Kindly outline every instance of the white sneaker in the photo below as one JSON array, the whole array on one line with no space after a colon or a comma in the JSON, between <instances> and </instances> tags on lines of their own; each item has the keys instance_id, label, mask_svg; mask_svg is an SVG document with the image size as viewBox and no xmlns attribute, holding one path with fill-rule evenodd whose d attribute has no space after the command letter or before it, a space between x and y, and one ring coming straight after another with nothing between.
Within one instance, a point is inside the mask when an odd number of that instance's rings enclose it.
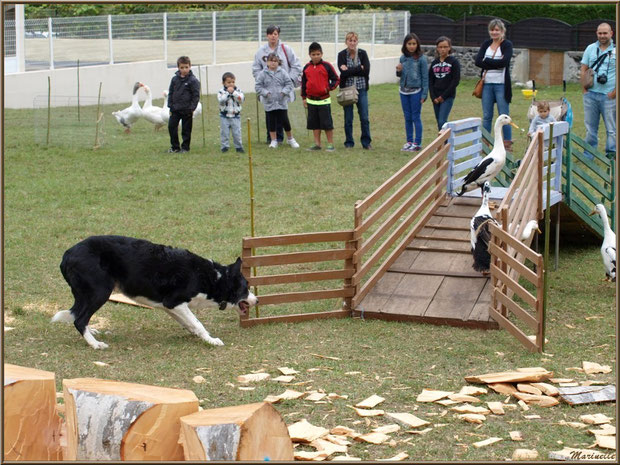
<instances>
[{"instance_id":1,"label":"white sneaker","mask_svg":"<svg viewBox=\"0 0 620 465\"><path fill-rule=\"evenodd\" d=\"M401 151L412 151L413 145L414 144L410 142L406 142L401 149Z\"/></svg>"},{"instance_id":2,"label":"white sneaker","mask_svg":"<svg viewBox=\"0 0 620 465\"><path fill-rule=\"evenodd\" d=\"M268 147L271 148L276 148L278 147L278 143L277 140L272 140L269 145Z\"/></svg>"},{"instance_id":3,"label":"white sneaker","mask_svg":"<svg viewBox=\"0 0 620 465\"><path fill-rule=\"evenodd\" d=\"M291 138L287 140L287 141L290 146L295 149L299 148L300 146L294 138Z\"/></svg>"}]
</instances>

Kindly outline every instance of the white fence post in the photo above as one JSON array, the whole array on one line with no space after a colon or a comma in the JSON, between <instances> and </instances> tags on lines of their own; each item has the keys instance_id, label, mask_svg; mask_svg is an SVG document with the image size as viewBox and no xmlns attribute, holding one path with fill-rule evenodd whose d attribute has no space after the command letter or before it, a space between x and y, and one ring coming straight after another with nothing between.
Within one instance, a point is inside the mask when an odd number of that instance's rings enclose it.
<instances>
[{"instance_id":1,"label":"white fence post","mask_svg":"<svg viewBox=\"0 0 620 465\"><path fill-rule=\"evenodd\" d=\"M163 14L163 48L164 60L167 66L168 61L168 57L167 36L167 14L165 11Z\"/></svg>"},{"instance_id":2,"label":"white fence post","mask_svg":"<svg viewBox=\"0 0 620 465\"><path fill-rule=\"evenodd\" d=\"M216 39L217 41L216 32L216 11L213 11L212 16L212 64L216 65Z\"/></svg>"},{"instance_id":3,"label":"white fence post","mask_svg":"<svg viewBox=\"0 0 620 465\"><path fill-rule=\"evenodd\" d=\"M262 9L259 9L258 12L258 47L259 49L262 45L262 35L263 31L262 22Z\"/></svg>"},{"instance_id":4,"label":"white fence post","mask_svg":"<svg viewBox=\"0 0 620 465\"><path fill-rule=\"evenodd\" d=\"M372 13L372 31L371 54L371 58L375 59L375 46L376 26L376 13Z\"/></svg>"},{"instance_id":5,"label":"white fence post","mask_svg":"<svg viewBox=\"0 0 620 465\"><path fill-rule=\"evenodd\" d=\"M334 17L335 25L335 32L334 49L335 55L337 58L338 52L338 45L339 25L339 16L337 13Z\"/></svg>"},{"instance_id":6,"label":"white fence post","mask_svg":"<svg viewBox=\"0 0 620 465\"><path fill-rule=\"evenodd\" d=\"M53 70L54 68L54 59L53 38L52 19L50 16L48 19L48 37L49 43L50 69Z\"/></svg>"},{"instance_id":7,"label":"white fence post","mask_svg":"<svg viewBox=\"0 0 620 465\"><path fill-rule=\"evenodd\" d=\"M109 50L109 64L113 64L114 62L113 46L112 31L112 16L108 14L108 28Z\"/></svg>"},{"instance_id":8,"label":"white fence post","mask_svg":"<svg viewBox=\"0 0 620 465\"><path fill-rule=\"evenodd\" d=\"M404 25L405 35L408 35L410 32L410 13L409 11L405 11L404 14L404 19L405 23Z\"/></svg>"},{"instance_id":9,"label":"white fence post","mask_svg":"<svg viewBox=\"0 0 620 465\"><path fill-rule=\"evenodd\" d=\"M305 9L306 8L302 9L301 24L301 44L300 57L304 57L305 28L305 22L306 18Z\"/></svg>"},{"instance_id":10,"label":"white fence post","mask_svg":"<svg viewBox=\"0 0 620 465\"><path fill-rule=\"evenodd\" d=\"M24 4L15 4L15 46L17 65L17 72L25 72L25 49L24 45L25 37L25 29L24 8Z\"/></svg>"}]
</instances>

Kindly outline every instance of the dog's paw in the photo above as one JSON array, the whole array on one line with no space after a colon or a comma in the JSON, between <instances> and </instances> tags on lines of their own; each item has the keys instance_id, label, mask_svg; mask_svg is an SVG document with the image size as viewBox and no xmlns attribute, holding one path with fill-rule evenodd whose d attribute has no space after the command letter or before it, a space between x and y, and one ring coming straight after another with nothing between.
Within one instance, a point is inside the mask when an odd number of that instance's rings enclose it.
<instances>
[{"instance_id":1,"label":"dog's paw","mask_svg":"<svg viewBox=\"0 0 620 465\"><path fill-rule=\"evenodd\" d=\"M94 349L99 350L107 349L109 347L107 343L96 341L92 346Z\"/></svg>"},{"instance_id":2,"label":"dog's paw","mask_svg":"<svg viewBox=\"0 0 620 465\"><path fill-rule=\"evenodd\" d=\"M218 338L210 338L205 341L212 345L217 346L223 346L224 344L222 340Z\"/></svg>"}]
</instances>

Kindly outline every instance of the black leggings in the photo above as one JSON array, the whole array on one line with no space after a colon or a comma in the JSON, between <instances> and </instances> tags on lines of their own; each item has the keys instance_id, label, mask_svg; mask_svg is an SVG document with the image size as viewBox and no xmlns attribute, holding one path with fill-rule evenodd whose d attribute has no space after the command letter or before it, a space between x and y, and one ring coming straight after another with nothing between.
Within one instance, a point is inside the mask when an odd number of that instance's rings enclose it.
<instances>
[{"instance_id":1,"label":"black leggings","mask_svg":"<svg viewBox=\"0 0 620 465\"><path fill-rule=\"evenodd\" d=\"M266 111L266 117L267 129L271 132L275 132L279 122L281 126L286 132L291 131L291 127L288 116L288 111L285 109Z\"/></svg>"}]
</instances>

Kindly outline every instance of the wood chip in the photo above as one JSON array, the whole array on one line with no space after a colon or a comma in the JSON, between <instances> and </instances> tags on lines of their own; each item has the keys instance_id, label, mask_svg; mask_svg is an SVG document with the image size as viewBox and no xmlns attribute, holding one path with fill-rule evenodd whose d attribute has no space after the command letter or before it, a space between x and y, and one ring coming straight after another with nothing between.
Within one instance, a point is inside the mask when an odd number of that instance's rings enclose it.
<instances>
[{"instance_id":1,"label":"wood chip","mask_svg":"<svg viewBox=\"0 0 620 465\"><path fill-rule=\"evenodd\" d=\"M308 355L311 355L318 358L333 360L339 361L341 359L337 357L328 356L317 354L311 353Z\"/></svg>"},{"instance_id":2,"label":"wood chip","mask_svg":"<svg viewBox=\"0 0 620 465\"><path fill-rule=\"evenodd\" d=\"M465 405L450 408L450 410L454 411L458 413L469 413L480 414L485 415L490 413L490 410L483 407L480 407L472 406L468 404L463 404Z\"/></svg>"},{"instance_id":3,"label":"wood chip","mask_svg":"<svg viewBox=\"0 0 620 465\"><path fill-rule=\"evenodd\" d=\"M331 400L340 399L348 399L348 395L340 395L336 393L330 393L326 396Z\"/></svg>"},{"instance_id":4,"label":"wood chip","mask_svg":"<svg viewBox=\"0 0 620 465\"><path fill-rule=\"evenodd\" d=\"M578 449L566 447L559 451L553 451L549 452L549 458L553 460L572 461L599 461L603 460L610 461L615 461L615 455L600 451L594 451L586 449Z\"/></svg>"},{"instance_id":5,"label":"wood chip","mask_svg":"<svg viewBox=\"0 0 620 465\"><path fill-rule=\"evenodd\" d=\"M300 461L321 461L326 460L328 456L325 452L315 451L300 451L294 450L294 459Z\"/></svg>"},{"instance_id":6,"label":"wood chip","mask_svg":"<svg viewBox=\"0 0 620 465\"><path fill-rule=\"evenodd\" d=\"M583 361L582 363L583 369L586 374L609 373L612 371L610 366L606 365L602 365L593 362Z\"/></svg>"},{"instance_id":7,"label":"wood chip","mask_svg":"<svg viewBox=\"0 0 620 465\"><path fill-rule=\"evenodd\" d=\"M514 385L507 383L492 383L488 385L488 386L496 392L502 394L506 394L511 395L515 392L517 392L517 390L514 386Z\"/></svg>"},{"instance_id":8,"label":"wood chip","mask_svg":"<svg viewBox=\"0 0 620 465\"><path fill-rule=\"evenodd\" d=\"M382 444L390 440L390 437L385 434L381 433L367 433L358 436L354 438L356 441L365 442L378 445L378 444Z\"/></svg>"},{"instance_id":9,"label":"wood chip","mask_svg":"<svg viewBox=\"0 0 620 465\"><path fill-rule=\"evenodd\" d=\"M285 376L298 374L299 372L291 368L287 367L278 367L278 370Z\"/></svg>"},{"instance_id":10,"label":"wood chip","mask_svg":"<svg viewBox=\"0 0 620 465\"><path fill-rule=\"evenodd\" d=\"M524 418L528 420L541 419L541 416L536 414L531 414L533 415L524 415Z\"/></svg>"},{"instance_id":11,"label":"wood chip","mask_svg":"<svg viewBox=\"0 0 620 465\"><path fill-rule=\"evenodd\" d=\"M98 366L103 367L109 366L109 364L104 362L99 361L95 361L92 363Z\"/></svg>"},{"instance_id":12,"label":"wood chip","mask_svg":"<svg viewBox=\"0 0 620 465\"><path fill-rule=\"evenodd\" d=\"M392 424L383 426L375 428L374 428L370 431L379 433L388 434L393 433L398 431L402 428L397 424Z\"/></svg>"},{"instance_id":13,"label":"wood chip","mask_svg":"<svg viewBox=\"0 0 620 465\"><path fill-rule=\"evenodd\" d=\"M489 391L485 388L476 386L463 386L459 392L458 394L466 395L471 396L477 396L481 395L489 393L487 392Z\"/></svg>"},{"instance_id":14,"label":"wood chip","mask_svg":"<svg viewBox=\"0 0 620 465\"><path fill-rule=\"evenodd\" d=\"M288 389L278 396L283 400L292 400L300 398L306 395L306 393Z\"/></svg>"},{"instance_id":15,"label":"wood chip","mask_svg":"<svg viewBox=\"0 0 620 465\"><path fill-rule=\"evenodd\" d=\"M193 382L197 384L201 384L206 382L206 380L203 376L197 375L192 378Z\"/></svg>"},{"instance_id":16,"label":"wood chip","mask_svg":"<svg viewBox=\"0 0 620 465\"><path fill-rule=\"evenodd\" d=\"M415 428L431 424L427 421L423 420L419 418L414 415L407 413L386 413L385 416L405 426Z\"/></svg>"},{"instance_id":17,"label":"wood chip","mask_svg":"<svg viewBox=\"0 0 620 465\"><path fill-rule=\"evenodd\" d=\"M350 441L345 438L346 437L330 434L328 434L321 439L323 439L338 445L344 446L348 446L352 444ZM358 435L358 433L355 434Z\"/></svg>"},{"instance_id":18,"label":"wood chip","mask_svg":"<svg viewBox=\"0 0 620 465\"><path fill-rule=\"evenodd\" d=\"M577 382L571 382L567 383L559 383L559 386L562 387L578 387L579 385L579 383Z\"/></svg>"},{"instance_id":19,"label":"wood chip","mask_svg":"<svg viewBox=\"0 0 620 465\"><path fill-rule=\"evenodd\" d=\"M354 438L360 434L352 429L344 426L337 426L328 431L333 435L346 436Z\"/></svg>"},{"instance_id":20,"label":"wood chip","mask_svg":"<svg viewBox=\"0 0 620 465\"><path fill-rule=\"evenodd\" d=\"M284 383L290 383L295 377L291 375L282 375L271 379L272 381Z\"/></svg>"},{"instance_id":21,"label":"wood chip","mask_svg":"<svg viewBox=\"0 0 620 465\"><path fill-rule=\"evenodd\" d=\"M559 404L559 399L550 396L540 395L535 395L518 392L512 394L521 401L531 404L537 405L541 407L550 407Z\"/></svg>"},{"instance_id":22,"label":"wood chip","mask_svg":"<svg viewBox=\"0 0 620 465\"><path fill-rule=\"evenodd\" d=\"M460 418L467 422L471 423L482 424L486 419L485 415L479 414L474 414L468 413L470 414L465 414L459 415L459 419Z\"/></svg>"},{"instance_id":23,"label":"wood chip","mask_svg":"<svg viewBox=\"0 0 620 465\"><path fill-rule=\"evenodd\" d=\"M346 375L353 375L362 374L362 372L358 371L350 371L348 372L343 373Z\"/></svg>"},{"instance_id":24,"label":"wood chip","mask_svg":"<svg viewBox=\"0 0 620 465\"><path fill-rule=\"evenodd\" d=\"M522 400L520 400L519 399L518 404L524 412L529 410L529 406Z\"/></svg>"},{"instance_id":25,"label":"wood chip","mask_svg":"<svg viewBox=\"0 0 620 465\"><path fill-rule=\"evenodd\" d=\"M317 392L318 391L315 391L308 393L304 400L314 402L320 401L328 396L326 395L328 394Z\"/></svg>"},{"instance_id":26,"label":"wood chip","mask_svg":"<svg viewBox=\"0 0 620 465\"><path fill-rule=\"evenodd\" d=\"M372 395L366 399L354 405L357 407L362 408L368 408L372 409L373 408L377 405L385 401L385 398L381 397L377 395Z\"/></svg>"},{"instance_id":27,"label":"wood chip","mask_svg":"<svg viewBox=\"0 0 620 465\"><path fill-rule=\"evenodd\" d=\"M498 415L504 415L505 413L502 402L493 401L495 402L487 402L489 409L493 414Z\"/></svg>"},{"instance_id":28,"label":"wood chip","mask_svg":"<svg viewBox=\"0 0 620 465\"><path fill-rule=\"evenodd\" d=\"M512 461L529 461L537 459L539 454L536 450L526 449L516 449L512 455Z\"/></svg>"},{"instance_id":29,"label":"wood chip","mask_svg":"<svg viewBox=\"0 0 620 465\"><path fill-rule=\"evenodd\" d=\"M362 461L362 459L357 457L346 455L342 456L335 456L332 458L334 462L335 461Z\"/></svg>"},{"instance_id":30,"label":"wood chip","mask_svg":"<svg viewBox=\"0 0 620 465\"><path fill-rule=\"evenodd\" d=\"M448 396L448 399L457 402L471 402L475 403L480 402L480 399L471 395L462 394L460 393L455 393L457 394L452 394Z\"/></svg>"},{"instance_id":31,"label":"wood chip","mask_svg":"<svg viewBox=\"0 0 620 465\"><path fill-rule=\"evenodd\" d=\"M588 426L587 424L579 422L567 422L563 420L562 420L558 423L561 425L566 425L576 429L585 428Z\"/></svg>"},{"instance_id":32,"label":"wood chip","mask_svg":"<svg viewBox=\"0 0 620 465\"><path fill-rule=\"evenodd\" d=\"M239 386L238 389L244 391L251 391L255 390L255 387L251 386Z\"/></svg>"},{"instance_id":33,"label":"wood chip","mask_svg":"<svg viewBox=\"0 0 620 465\"><path fill-rule=\"evenodd\" d=\"M434 428L427 428L423 430L409 430L405 432L411 434L416 435L424 435L431 431ZM441 425L437 425L435 426L439 426Z\"/></svg>"},{"instance_id":34,"label":"wood chip","mask_svg":"<svg viewBox=\"0 0 620 465\"><path fill-rule=\"evenodd\" d=\"M613 420L610 418L603 414L597 413L599 414L587 415L581 415L579 418L581 421L587 424L591 424L596 425L600 424L609 423Z\"/></svg>"},{"instance_id":35,"label":"wood chip","mask_svg":"<svg viewBox=\"0 0 620 465\"><path fill-rule=\"evenodd\" d=\"M311 442L309 445L314 448L321 452L325 452L328 457L336 453L347 453L348 449L347 445L339 445L324 439L319 438Z\"/></svg>"},{"instance_id":36,"label":"wood chip","mask_svg":"<svg viewBox=\"0 0 620 465\"><path fill-rule=\"evenodd\" d=\"M270 374L266 373L249 373L251 374L240 375L237 377L237 381L241 383L259 382L267 379L270 378Z\"/></svg>"},{"instance_id":37,"label":"wood chip","mask_svg":"<svg viewBox=\"0 0 620 465\"><path fill-rule=\"evenodd\" d=\"M479 448L483 447L502 441L502 438L494 437L492 437L485 440L477 442L472 444L475 448Z\"/></svg>"},{"instance_id":38,"label":"wood chip","mask_svg":"<svg viewBox=\"0 0 620 465\"><path fill-rule=\"evenodd\" d=\"M443 399L441 400L436 401L433 403L439 404L444 406L448 406L453 405L460 403L460 401L457 401L449 399Z\"/></svg>"},{"instance_id":39,"label":"wood chip","mask_svg":"<svg viewBox=\"0 0 620 465\"><path fill-rule=\"evenodd\" d=\"M556 387L551 384L547 383L532 383L531 385L536 388L540 390L543 394L554 397L559 395L559 391Z\"/></svg>"},{"instance_id":40,"label":"wood chip","mask_svg":"<svg viewBox=\"0 0 620 465\"><path fill-rule=\"evenodd\" d=\"M616 427L609 424L603 424L600 429L593 430L593 429L588 430L589 433L597 436L612 435L610 436L616 435Z\"/></svg>"},{"instance_id":41,"label":"wood chip","mask_svg":"<svg viewBox=\"0 0 620 465\"><path fill-rule=\"evenodd\" d=\"M540 382L548 379L554 374L542 368L535 367L537 368L521 368L514 371L491 373L480 375L475 375L464 377L467 382L490 384L516 382Z\"/></svg>"},{"instance_id":42,"label":"wood chip","mask_svg":"<svg viewBox=\"0 0 620 465\"><path fill-rule=\"evenodd\" d=\"M375 459L378 461L401 461L405 460L410 457L409 456L406 452L400 452L400 453L390 458L384 459Z\"/></svg>"},{"instance_id":43,"label":"wood chip","mask_svg":"<svg viewBox=\"0 0 620 465\"><path fill-rule=\"evenodd\" d=\"M419 394L416 400L418 402L434 402L455 393L452 391L447 391L431 390L423 389L422 393Z\"/></svg>"},{"instance_id":44,"label":"wood chip","mask_svg":"<svg viewBox=\"0 0 620 465\"><path fill-rule=\"evenodd\" d=\"M358 415L362 417L366 417L379 416L384 415L384 410L376 409L360 409L349 405L348 407L352 408Z\"/></svg>"},{"instance_id":45,"label":"wood chip","mask_svg":"<svg viewBox=\"0 0 620 465\"><path fill-rule=\"evenodd\" d=\"M287 427L291 441L296 442L309 443L329 433L329 431L325 428L312 425L305 419L303 419Z\"/></svg>"},{"instance_id":46,"label":"wood chip","mask_svg":"<svg viewBox=\"0 0 620 465\"><path fill-rule=\"evenodd\" d=\"M551 378L547 381L549 381L556 384L565 383L570 383L574 382L574 379L572 378Z\"/></svg>"},{"instance_id":47,"label":"wood chip","mask_svg":"<svg viewBox=\"0 0 620 465\"><path fill-rule=\"evenodd\" d=\"M524 439L521 431L510 431L509 434L512 441L523 441L523 439Z\"/></svg>"},{"instance_id":48,"label":"wood chip","mask_svg":"<svg viewBox=\"0 0 620 465\"><path fill-rule=\"evenodd\" d=\"M541 390L537 388L530 384L524 383L518 383L517 386L518 391L539 396L543 394Z\"/></svg>"},{"instance_id":49,"label":"wood chip","mask_svg":"<svg viewBox=\"0 0 620 465\"><path fill-rule=\"evenodd\" d=\"M596 445L597 445L602 448L616 450L616 437L614 436L602 435L597 435L596 438Z\"/></svg>"},{"instance_id":50,"label":"wood chip","mask_svg":"<svg viewBox=\"0 0 620 465\"><path fill-rule=\"evenodd\" d=\"M265 402L267 402L272 404L281 402L283 399L280 397L276 395L269 395L262 400Z\"/></svg>"}]
</instances>

